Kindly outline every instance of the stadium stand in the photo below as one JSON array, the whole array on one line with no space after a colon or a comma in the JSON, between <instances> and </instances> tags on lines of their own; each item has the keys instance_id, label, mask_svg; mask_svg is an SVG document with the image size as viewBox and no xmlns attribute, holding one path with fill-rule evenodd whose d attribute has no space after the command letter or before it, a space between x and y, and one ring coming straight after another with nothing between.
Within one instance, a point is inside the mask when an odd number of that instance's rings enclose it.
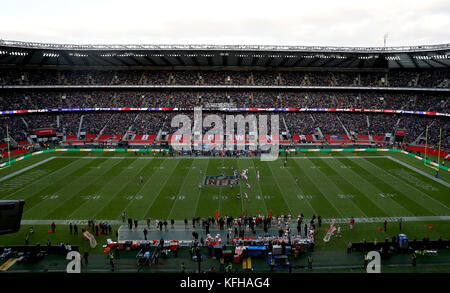
<instances>
[{"instance_id":1,"label":"stadium stand","mask_svg":"<svg viewBox=\"0 0 450 293\"><path fill-rule=\"evenodd\" d=\"M327 52L324 48L301 48L309 53L297 54L297 48L287 49L286 54L278 54L259 48L249 48L259 54L243 53L237 48L228 47L220 48L227 52L221 57L201 58L194 54L189 57L181 49L173 48L173 52L179 52L179 58L169 57L169 52L156 54L154 49L119 54L120 48L93 48L88 52L86 47L73 46L69 48L53 44L51 48L64 57L56 61L39 55L50 45L9 41L0 41L0 124L1 150L6 150L6 124L11 138L9 146L17 148L50 141L66 145L83 144L116 145L124 141L133 146L157 144L171 139L178 127L172 127L170 122L174 116L181 113L193 118L193 108L200 106L208 112L222 116L230 114L278 114L280 118L280 142L284 144L338 145L349 144L391 144L395 142L419 145L425 143L425 131L428 126L428 143L435 146L439 141L439 129L442 128L443 148L449 148L450 141L448 117L450 85L450 65L447 56L449 49L447 45L419 48L393 48L381 53L375 48L364 50L340 48L341 56ZM27 53L10 58L15 51ZM76 50L79 55L73 55L72 50ZM108 58L109 62L98 63ZM209 129L203 128L202 135Z\"/></svg>"}]
</instances>

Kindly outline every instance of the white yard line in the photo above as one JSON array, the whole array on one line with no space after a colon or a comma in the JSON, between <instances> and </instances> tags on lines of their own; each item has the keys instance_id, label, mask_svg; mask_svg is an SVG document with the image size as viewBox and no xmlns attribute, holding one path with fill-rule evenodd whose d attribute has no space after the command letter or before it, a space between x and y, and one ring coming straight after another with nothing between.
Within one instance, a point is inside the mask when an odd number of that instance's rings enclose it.
<instances>
[{"instance_id":1,"label":"white yard line","mask_svg":"<svg viewBox=\"0 0 450 293\"><path fill-rule=\"evenodd\" d=\"M92 204L92 202L88 200L87 200L83 203L68 216L67 219L71 219L71 217L83 207L87 204ZM99 191L95 193L100 194L102 193L101 191L102 189L106 187L106 184L104 187L100 189L100 191ZM124 169L118 175L122 174L122 173L127 171L125 170L130 170L128 169ZM142 171L143 168L145 168L145 164L139 171L139 172ZM133 164L132 162L131 165ZM113 198L115 197L114 195ZM103 207L105 207L104 205ZM109 204L109 201L108 202Z\"/></svg>"},{"instance_id":2,"label":"white yard line","mask_svg":"<svg viewBox=\"0 0 450 293\"><path fill-rule=\"evenodd\" d=\"M207 157L203 156L199 157L191 156L169 157L131 157L133 156L122 157L116 156L112 157L108 157L86 156L87 157L81 156L55 156L58 158L64 158L95 159L106 159L104 158L113 159L135 159L142 160L165 159L218 159L222 159L218 157ZM355 159L376 158L386 158L390 156L327 156L323 156L301 157L295 156L293 157L289 157L289 159L325 159L348 158ZM225 157L223 159L237 159L241 160L244 159L251 160L256 158L254 157Z\"/></svg>"},{"instance_id":3,"label":"white yard line","mask_svg":"<svg viewBox=\"0 0 450 293\"><path fill-rule=\"evenodd\" d=\"M73 194L73 195L66 197L68 198L60 197L62 200L62 202L58 203L56 207L55 208L51 210L47 210L44 215L40 215L43 216L45 216L52 212L56 209L63 205L68 201L72 199L77 194ZM28 213L35 208L40 206L40 205L45 203L45 201L40 201L33 206L31 207L27 210L23 212L23 216L24 215ZM71 182L63 187L58 189L56 193L60 193L61 190L66 187L70 184L73 184L74 181L71 181ZM92 169L87 172L86 173L85 175L95 171L92 170ZM99 165L105 164L107 161L103 162ZM89 181L93 180L91 177ZM114 167L113 165L111 168ZM77 180L81 180L81 177L80 179ZM107 172L106 170L105 174Z\"/></svg>"},{"instance_id":4,"label":"white yard line","mask_svg":"<svg viewBox=\"0 0 450 293\"><path fill-rule=\"evenodd\" d=\"M59 168L45 175L40 178L37 178L40 180L32 182L29 184L22 187L18 189L12 193L2 199L6 199L14 195L23 189L26 188L31 185L35 184L40 181L49 176L61 171L78 162L80 161L73 161L73 162L61 168ZM30 196L28 196L24 199L26 199ZM56 157L51 157L54 158L58 158Z\"/></svg>"},{"instance_id":5,"label":"white yard line","mask_svg":"<svg viewBox=\"0 0 450 293\"><path fill-rule=\"evenodd\" d=\"M270 214L269 213L269 211L266 204L264 196L262 190L260 183L260 182L257 178L256 180L260 193L260 195L262 198L266 212L266 215ZM255 173L257 172L257 170L253 160L252 159L253 168Z\"/></svg>"},{"instance_id":6,"label":"white yard line","mask_svg":"<svg viewBox=\"0 0 450 293\"><path fill-rule=\"evenodd\" d=\"M385 221L390 222L397 222L401 218L403 222L415 222L420 221L424 222L429 221L450 221L450 216L420 216L416 217L366 217L354 218L356 223L380 223ZM22 220L21 223L23 225L49 225L53 222L58 225L68 225L69 223L81 225L87 225L88 220ZM99 222L107 222L113 225L121 225L124 223L120 220L111 220L105 219L103 220L96 220ZM350 218L336 218L336 223L349 223ZM332 219L322 219L322 223L330 223ZM179 220L177 224L185 226L183 222Z\"/></svg>"},{"instance_id":7,"label":"white yard line","mask_svg":"<svg viewBox=\"0 0 450 293\"><path fill-rule=\"evenodd\" d=\"M143 185L136 193L136 195L138 195L142 194L142 190L146 187L145 186L151 182L151 180L156 172L158 172L158 169L156 169L148 179ZM123 209L123 211L126 211L130 205L132 205L137 200L133 199L129 201L129 202ZM116 192L110 201L108 201L108 204L115 198L119 195ZM141 168L137 174L139 174L148 166L145 166ZM165 162L163 162L157 168L158 168ZM104 205L105 208L108 205ZM159 170L161 170L160 168Z\"/></svg>"},{"instance_id":8,"label":"white yard line","mask_svg":"<svg viewBox=\"0 0 450 293\"><path fill-rule=\"evenodd\" d=\"M283 198L283 199L285 202L288 208L291 215L293 215L292 211L288 202L284 195L283 191L281 190L283 190L280 185L277 178L275 176L270 163L268 163L269 168L274 179Z\"/></svg>"},{"instance_id":9,"label":"white yard line","mask_svg":"<svg viewBox=\"0 0 450 293\"><path fill-rule=\"evenodd\" d=\"M434 177L410 165L395 158L388 156L389 159L410 169L428 178L445 186L449 188L450 188L450 184L440 179Z\"/></svg>"},{"instance_id":10,"label":"white yard line","mask_svg":"<svg viewBox=\"0 0 450 293\"><path fill-rule=\"evenodd\" d=\"M407 186L408 186L411 188L416 190L417 192L434 201L438 204L446 208L446 209L450 209L447 205L436 199L432 197L426 193L417 188L411 184L407 182ZM402 179L394 175L389 172L385 171L384 169L369 161L367 162L376 168L382 170L389 176L393 178L398 181L403 182ZM397 163L402 163L403 166L403 163L405 167L409 167L414 168L413 171L420 171L419 169L414 170L415 168L404 163L400 161L400 162ZM406 196L412 200L416 203L417 203L417 200L414 199L406 195Z\"/></svg>"},{"instance_id":11,"label":"white yard line","mask_svg":"<svg viewBox=\"0 0 450 293\"><path fill-rule=\"evenodd\" d=\"M167 219L170 219L171 216L174 208L177 202L178 198L183 194L180 193L182 193L184 189L183 188L185 185L187 181L186 179L188 178L190 173L191 173L194 168L191 167L194 165L195 160L192 160L191 164L189 168L190 168L185 177L184 178L183 182L175 199L173 203L172 207L168 216L167 215Z\"/></svg>"},{"instance_id":12,"label":"white yard line","mask_svg":"<svg viewBox=\"0 0 450 293\"><path fill-rule=\"evenodd\" d=\"M314 209L309 200L305 196L305 199L307 203L310 207L313 213L313 215L317 215L318 214ZM299 188L302 195L306 195L302 189L301 190L300 184L296 184L298 188ZM295 180L295 178L294 177L289 170L286 170L290 176L293 180L294 182ZM299 167L297 163L297 165L300 169L300 165Z\"/></svg>"},{"instance_id":13,"label":"white yard line","mask_svg":"<svg viewBox=\"0 0 450 293\"><path fill-rule=\"evenodd\" d=\"M202 187L199 191L198 196L196 202L194 213L192 217L195 217L197 214L199 201L200 201L201 194L203 190L203 185L202 183ZM206 167L203 172L206 172L208 170L209 162L211 161L207 161ZM203 173L202 176L203 178Z\"/></svg>"},{"instance_id":14,"label":"white yard line","mask_svg":"<svg viewBox=\"0 0 450 293\"><path fill-rule=\"evenodd\" d=\"M1 178L0 177L0 182L2 182L10 178L20 174L29 170L33 168L43 164L54 159L56 157L50 157L46 159L42 161L41 161L29 166L17 171L5 176Z\"/></svg>"},{"instance_id":15,"label":"white yard line","mask_svg":"<svg viewBox=\"0 0 450 293\"><path fill-rule=\"evenodd\" d=\"M311 183L320 194L322 194L323 198L329 202L327 203L330 203L338 213L342 216L340 209L338 209L331 199L326 196L326 193L322 192L318 187L313 179L312 181L310 175L308 172L305 172L306 175ZM298 165L300 163L296 162L299 168L302 168L302 166Z\"/></svg>"},{"instance_id":16,"label":"white yard line","mask_svg":"<svg viewBox=\"0 0 450 293\"><path fill-rule=\"evenodd\" d=\"M145 212L143 216L145 217L150 210L153 205L156 201L160 195L162 190L163 190L173 173L175 171L179 164L179 162L177 162L177 163L170 174L169 174L164 182L161 186L157 194L155 194L155 197L149 205ZM158 172L158 170L154 173L153 173L151 177ZM160 166L164 163L163 161ZM151 180L147 181L150 182L150 181Z\"/></svg>"},{"instance_id":17,"label":"white yard line","mask_svg":"<svg viewBox=\"0 0 450 293\"><path fill-rule=\"evenodd\" d=\"M317 168L318 172L322 174L329 182L331 184L335 187L335 189L339 190L342 194L345 194L345 192L332 180L328 178L327 174L323 173L320 168ZM348 199L352 204L352 205L360 211L366 218L367 216L364 212L354 201L352 201L354 200L350 198Z\"/></svg>"}]
</instances>

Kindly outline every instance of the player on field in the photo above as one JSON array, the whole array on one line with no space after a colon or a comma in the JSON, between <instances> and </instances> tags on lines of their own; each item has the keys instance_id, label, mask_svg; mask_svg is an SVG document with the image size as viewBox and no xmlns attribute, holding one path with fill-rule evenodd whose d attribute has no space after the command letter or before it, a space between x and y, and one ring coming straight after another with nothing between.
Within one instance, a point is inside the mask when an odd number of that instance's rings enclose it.
<instances>
[{"instance_id":1,"label":"player on field","mask_svg":"<svg viewBox=\"0 0 450 293\"><path fill-rule=\"evenodd\" d=\"M339 225L337 228L337 232L335 237L342 237L341 228Z\"/></svg>"},{"instance_id":2,"label":"player on field","mask_svg":"<svg viewBox=\"0 0 450 293\"><path fill-rule=\"evenodd\" d=\"M247 188L250 189L251 187L252 186L248 183L246 183Z\"/></svg>"},{"instance_id":3,"label":"player on field","mask_svg":"<svg viewBox=\"0 0 450 293\"><path fill-rule=\"evenodd\" d=\"M350 229L353 229L355 222L354 217L353 219L353 215L350 220Z\"/></svg>"},{"instance_id":4,"label":"player on field","mask_svg":"<svg viewBox=\"0 0 450 293\"><path fill-rule=\"evenodd\" d=\"M241 199L240 194L241 193L237 193L236 198L240 200Z\"/></svg>"},{"instance_id":5,"label":"player on field","mask_svg":"<svg viewBox=\"0 0 450 293\"><path fill-rule=\"evenodd\" d=\"M202 190L202 183L200 182L198 186L200 191Z\"/></svg>"},{"instance_id":6,"label":"player on field","mask_svg":"<svg viewBox=\"0 0 450 293\"><path fill-rule=\"evenodd\" d=\"M284 166L286 169L287 164L287 160L285 160L284 162Z\"/></svg>"},{"instance_id":7,"label":"player on field","mask_svg":"<svg viewBox=\"0 0 450 293\"><path fill-rule=\"evenodd\" d=\"M248 195L246 194L248 193L244 193L244 199L247 200L249 199Z\"/></svg>"},{"instance_id":8,"label":"player on field","mask_svg":"<svg viewBox=\"0 0 450 293\"><path fill-rule=\"evenodd\" d=\"M297 187L299 184L299 180L297 176L295 179L295 180Z\"/></svg>"},{"instance_id":9,"label":"player on field","mask_svg":"<svg viewBox=\"0 0 450 293\"><path fill-rule=\"evenodd\" d=\"M139 178L141 185L143 183L143 179L142 174Z\"/></svg>"},{"instance_id":10,"label":"player on field","mask_svg":"<svg viewBox=\"0 0 450 293\"><path fill-rule=\"evenodd\" d=\"M257 172L257 180L260 181L260 174L258 169Z\"/></svg>"}]
</instances>

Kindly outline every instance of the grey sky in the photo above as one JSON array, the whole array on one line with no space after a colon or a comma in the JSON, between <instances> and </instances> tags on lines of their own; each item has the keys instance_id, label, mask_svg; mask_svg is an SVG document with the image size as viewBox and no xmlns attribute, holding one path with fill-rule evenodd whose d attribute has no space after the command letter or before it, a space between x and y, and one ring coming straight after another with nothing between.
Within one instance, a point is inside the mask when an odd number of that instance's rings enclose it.
<instances>
[{"instance_id":1,"label":"grey sky","mask_svg":"<svg viewBox=\"0 0 450 293\"><path fill-rule=\"evenodd\" d=\"M87 44L127 44L134 43L157 44L248 44L283 45L383 46L383 34L388 33L388 46L450 43L450 0L337 0L333 1L317 0L300 1L270 0L258 0L254 1L234 0L217 1L211 0L158 1L140 0L70 0L30 0L13 1L0 0L0 39L43 42Z\"/></svg>"}]
</instances>

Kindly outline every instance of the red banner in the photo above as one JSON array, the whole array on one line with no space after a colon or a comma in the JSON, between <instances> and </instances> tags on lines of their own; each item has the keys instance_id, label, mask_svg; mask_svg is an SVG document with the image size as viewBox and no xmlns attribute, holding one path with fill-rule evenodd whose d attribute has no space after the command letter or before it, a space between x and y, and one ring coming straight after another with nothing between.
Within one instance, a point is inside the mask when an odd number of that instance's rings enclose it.
<instances>
[{"instance_id":1,"label":"red banner","mask_svg":"<svg viewBox=\"0 0 450 293\"><path fill-rule=\"evenodd\" d=\"M51 128L43 128L39 129L36 129L36 135L39 136L54 135L56 134L55 129Z\"/></svg>"},{"instance_id":2,"label":"red banner","mask_svg":"<svg viewBox=\"0 0 450 293\"><path fill-rule=\"evenodd\" d=\"M396 136L405 136L406 134L406 130L404 129L397 129L396 132Z\"/></svg>"}]
</instances>

